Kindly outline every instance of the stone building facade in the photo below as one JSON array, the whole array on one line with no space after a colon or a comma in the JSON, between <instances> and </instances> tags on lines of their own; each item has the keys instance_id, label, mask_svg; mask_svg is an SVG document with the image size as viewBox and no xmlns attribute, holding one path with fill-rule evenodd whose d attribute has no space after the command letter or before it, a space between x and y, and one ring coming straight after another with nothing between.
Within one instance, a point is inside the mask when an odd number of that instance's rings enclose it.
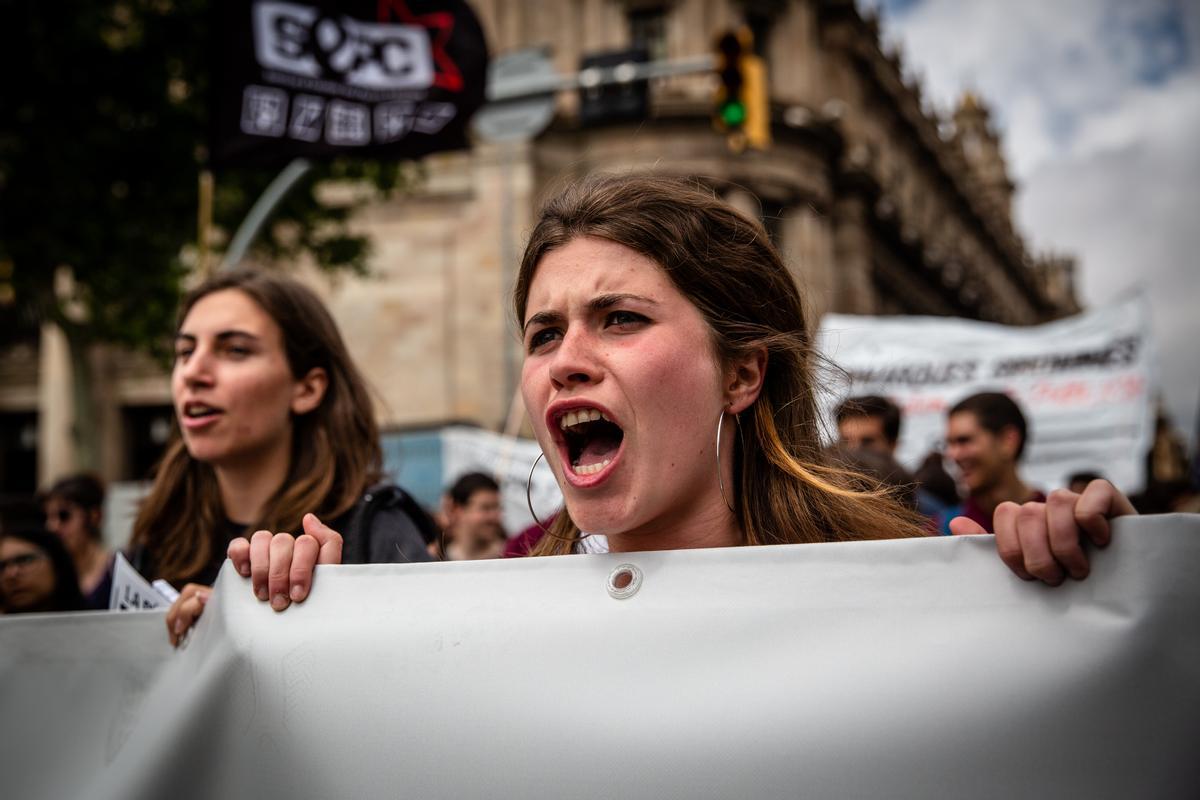
<instances>
[{"instance_id":1,"label":"stone building facade","mask_svg":"<svg viewBox=\"0 0 1200 800\"><path fill-rule=\"evenodd\" d=\"M765 223L806 293L813 312L952 315L1018 325L1041 323L1076 311L1070 257L1034 257L1012 225L1013 188L985 102L969 95L951 114L937 113L907 73L899 55L880 44L878 21L847 0L550 0L543 2L473 0L495 55L533 46L546 49L560 73L574 72L585 55L639 45L656 58L674 59L707 54L718 32L744 23L753 30L769 76L773 141L770 150L733 153L710 123L715 77L702 73L652 82L647 119L582 127L576 94L560 94L551 127L528 143L479 143L469 152L430 157L417 191L368 208L354 223L371 236L374 249L369 278L329 280L302 266L299 272L326 297L352 349L376 390L384 429L429 428L463 420L499 430L520 421L514 402L520 355L509 317L507 294L540 198L564 181L595 171L654 169L698 178ZM101 470L111 479L137 478L147 453L170 427L169 393L165 375L144 360L120 354L96 354L105 365L104 422L108 431ZM72 467L61 381L68 379L54 363L52 334L40 349L10 354L1 362L0 419L17 426L4 443L38 441L40 483ZM36 434L22 433L37 418Z\"/></svg>"}]
</instances>

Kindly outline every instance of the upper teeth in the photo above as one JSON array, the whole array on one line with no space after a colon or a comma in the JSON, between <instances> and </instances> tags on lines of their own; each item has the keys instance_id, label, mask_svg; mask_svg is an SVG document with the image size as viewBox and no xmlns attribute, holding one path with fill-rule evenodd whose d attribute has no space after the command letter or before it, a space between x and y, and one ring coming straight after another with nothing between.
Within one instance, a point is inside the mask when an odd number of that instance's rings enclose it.
<instances>
[{"instance_id":1,"label":"upper teeth","mask_svg":"<svg viewBox=\"0 0 1200 800\"><path fill-rule=\"evenodd\" d=\"M211 407L203 405L193 405L188 407L186 413L190 416L196 416L208 413L214 410L216 410Z\"/></svg>"},{"instance_id":2,"label":"upper teeth","mask_svg":"<svg viewBox=\"0 0 1200 800\"><path fill-rule=\"evenodd\" d=\"M596 421L602 419L608 421L608 419L602 412L597 409L591 408L586 408L566 412L559 420L560 428L565 429L572 426L587 422Z\"/></svg>"}]
</instances>

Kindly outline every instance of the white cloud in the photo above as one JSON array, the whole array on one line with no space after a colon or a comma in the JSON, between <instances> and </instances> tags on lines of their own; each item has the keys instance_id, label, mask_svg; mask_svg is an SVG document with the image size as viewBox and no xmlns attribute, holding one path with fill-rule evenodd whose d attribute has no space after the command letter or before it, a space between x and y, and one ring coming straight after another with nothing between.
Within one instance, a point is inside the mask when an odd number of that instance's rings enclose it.
<instances>
[{"instance_id":1,"label":"white cloud","mask_svg":"<svg viewBox=\"0 0 1200 800\"><path fill-rule=\"evenodd\" d=\"M924 76L926 93L944 108L950 108L967 88L988 101L1003 132L1010 169L1019 186L1016 207L1017 223L1036 249L1068 250L1080 258L1079 291L1086 304L1105 304L1137 283L1147 288L1155 318L1164 392L1175 422L1190 433L1196 417L1200 382L1200 360L1194 343L1200 342L1200 258L1200 5L1159 0L1131 3L1120 0L1019 0L976 2L925 0L894 15L884 15L884 34L904 42L905 61Z\"/></svg>"}]
</instances>

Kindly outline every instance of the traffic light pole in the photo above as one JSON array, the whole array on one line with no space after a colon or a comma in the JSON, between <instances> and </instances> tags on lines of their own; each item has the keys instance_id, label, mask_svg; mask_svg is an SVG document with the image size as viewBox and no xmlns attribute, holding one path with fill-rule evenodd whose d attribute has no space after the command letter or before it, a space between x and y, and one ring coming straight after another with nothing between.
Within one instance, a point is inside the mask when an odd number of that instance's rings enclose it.
<instances>
[{"instance_id":1,"label":"traffic light pole","mask_svg":"<svg viewBox=\"0 0 1200 800\"><path fill-rule=\"evenodd\" d=\"M644 62L627 62L611 67L592 67L575 73L540 76L516 76L496 81L488 87L487 97L490 102L498 102L616 84L624 84L647 80L710 72L714 69L715 58L710 54L687 58Z\"/></svg>"},{"instance_id":2,"label":"traffic light pole","mask_svg":"<svg viewBox=\"0 0 1200 800\"><path fill-rule=\"evenodd\" d=\"M296 183L307 174L313 166L311 161L301 158L296 158L291 161L271 182L254 204L241 223L232 239L221 265L220 270L227 271L236 268L266 220L278 204Z\"/></svg>"}]
</instances>

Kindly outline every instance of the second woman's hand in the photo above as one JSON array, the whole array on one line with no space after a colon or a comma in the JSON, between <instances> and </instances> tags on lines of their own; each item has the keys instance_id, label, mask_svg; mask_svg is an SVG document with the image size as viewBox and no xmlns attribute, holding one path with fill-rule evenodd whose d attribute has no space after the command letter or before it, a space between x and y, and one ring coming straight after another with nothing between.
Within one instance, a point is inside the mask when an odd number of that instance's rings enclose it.
<instances>
[{"instance_id":1,"label":"second woman's hand","mask_svg":"<svg viewBox=\"0 0 1200 800\"><path fill-rule=\"evenodd\" d=\"M253 591L258 600L269 601L275 611L283 611L293 602L302 602L310 593L314 568L318 564L341 564L343 541L341 535L322 523L315 515L310 513L303 517L304 534L298 537L285 533L272 534L268 531L260 530L249 539L240 538L230 542L227 553L235 568L242 576L251 578Z\"/></svg>"},{"instance_id":2,"label":"second woman's hand","mask_svg":"<svg viewBox=\"0 0 1200 800\"><path fill-rule=\"evenodd\" d=\"M993 518L997 551L1004 562L1017 576L1025 580L1039 580L1053 587L1063 583L1067 576L1080 581L1090 573L1090 565L1082 544L1085 538L1098 547L1105 547L1112 538L1110 521L1116 517L1137 514L1129 499L1106 480L1093 480L1080 495L1061 488L1052 492L1046 502L1002 503L995 510ZM983 534L987 532L977 523L965 517L957 517L949 524L954 535Z\"/></svg>"},{"instance_id":3,"label":"second woman's hand","mask_svg":"<svg viewBox=\"0 0 1200 800\"><path fill-rule=\"evenodd\" d=\"M165 617L170 642L173 647L178 647L185 635L196 623L203 612L204 608L210 597L212 591L211 587L201 584L189 583L184 587L179 596L170 606Z\"/></svg>"}]
</instances>

